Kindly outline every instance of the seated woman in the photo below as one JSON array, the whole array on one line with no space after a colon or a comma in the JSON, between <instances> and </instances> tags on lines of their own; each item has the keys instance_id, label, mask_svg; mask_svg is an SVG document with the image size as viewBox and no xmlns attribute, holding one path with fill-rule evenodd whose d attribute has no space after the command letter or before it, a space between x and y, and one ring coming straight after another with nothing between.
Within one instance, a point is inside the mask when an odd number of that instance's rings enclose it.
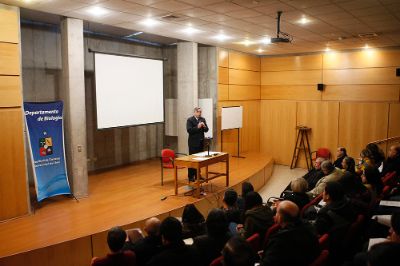
<instances>
[{"instance_id":1,"label":"seated woman","mask_svg":"<svg viewBox=\"0 0 400 266\"><path fill-rule=\"evenodd\" d=\"M381 194L384 186L378 169L375 167L370 166L366 166L363 171L361 178L364 185L369 191L371 194L371 204L373 205Z\"/></svg>"},{"instance_id":2,"label":"seated woman","mask_svg":"<svg viewBox=\"0 0 400 266\"><path fill-rule=\"evenodd\" d=\"M290 185L291 189L291 191L285 191L283 194L283 199L285 200L289 200L295 203L299 208L301 210L310 200L306 192L308 189L308 185L307 181L303 178L302 177L298 177L293 180L292 180Z\"/></svg>"},{"instance_id":3,"label":"seated woman","mask_svg":"<svg viewBox=\"0 0 400 266\"><path fill-rule=\"evenodd\" d=\"M348 172L354 174L356 170L355 161L352 157L347 156L343 158L342 163L341 162L343 172Z\"/></svg>"},{"instance_id":4,"label":"seated woman","mask_svg":"<svg viewBox=\"0 0 400 266\"><path fill-rule=\"evenodd\" d=\"M185 239L187 238L191 238L204 234L206 229L205 224L205 220L203 216L198 210L195 206L194 204L187 204L184 208L182 216L183 234L183 238Z\"/></svg>"}]
</instances>

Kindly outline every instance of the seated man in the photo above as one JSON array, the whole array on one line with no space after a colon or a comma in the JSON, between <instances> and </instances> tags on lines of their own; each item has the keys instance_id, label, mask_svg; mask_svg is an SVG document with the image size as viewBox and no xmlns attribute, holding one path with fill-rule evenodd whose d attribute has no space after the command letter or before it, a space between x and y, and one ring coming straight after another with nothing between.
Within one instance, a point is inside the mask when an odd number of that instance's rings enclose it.
<instances>
[{"instance_id":1,"label":"seated man","mask_svg":"<svg viewBox=\"0 0 400 266\"><path fill-rule=\"evenodd\" d=\"M321 168L324 174L324 178L323 176L316 184L314 189L313 189L306 193L312 198L317 196L323 192L326 184L328 182L335 181L339 181L343 175L343 172L339 169L335 168L331 162L329 161L325 161L321 163Z\"/></svg>"},{"instance_id":2,"label":"seated man","mask_svg":"<svg viewBox=\"0 0 400 266\"><path fill-rule=\"evenodd\" d=\"M324 175L323 171L321 170L321 166L322 162L327 160L321 157L317 157L314 163L314 167L302 177L307 181L308 185L308 190L310 190L314 188L316 184ZM290 189L291 184L289 182L289 184L281 194L280 198L284 198L284 193L285 191L289 191L291 188Z\"/></svg>"},{"instance_id":3,"label":"seated man","mask_svg":"<svg viewBox=\"0 0 400 266\"><path fill-rule=\"evenodd\" d=\"M190 247L186 246L183 240L182 226L179 220L174 217L166 217L162 222L160 228L160 232L162 239L163 246L163 250L152 258L147 265L152 266L177 266L196 265L200 265L198 259L195 255L195 253Z\"/></svg>"},{"instance_id":4,"label":"seated man","mask_svg":"<svg viewBox=\"0 0 400 266\"><path fill-rule=\"evenodd\" d=\"M387 159L383 161L383 167L381 175L383 176L391 172L396 171L397 175L400 175L400 145L392 145L389 150L388 154Z\"/></svg>"},{"instance_id":5,"label":"seated man","mask_svg":"<svg viewBox=\"0 0 400 266\"><path fill-rule=\"evenodd\" d=\"M343 169L342 164L343 159L346 157L347 157L347 152L345 148L343 147L338 147L337 152L336 154L337 158L334 162L335 163L333 163L335 167L339 169Z\"/></svg>"},{"instance_id":6,"label":"seated man","mask_svg":"<svg viewBox=\"0 0 400 266\"><path fill-rule=\"evenodd\" d=\"M239 234L246 238L251 236L256 233L259 233L262 242L268 228L274 224L273 215L272 210L268 206L264 206L262 198L259 193L255 192L249 192L245 198L245 204L246 210L244 216L244 225L240 224L237 227Z\"/></svg>"},{"instance_id":7,"label":"seated man","mask_svg":"<svg viewBox=\"0 0 400 266\"><path fill-rule=\"evenodd\" d=\"M281 265L285 265L308 266L320 253L319 243L317 238L309 224L302 222L299 217L299 209L297 205L290 201L281 201L277 208L276 220L281 228L276 233L272 234L263 252L262 265L268 266Z\"/></svg>"},{"instance_id":8,"label":"seated man","mask_svg":"<svg viewBox=\"0 0 400 266\"><path fill-rule=\"evenodd\" d=\"M300 210L307 204L308 204L310 200L306 192L308 188L308 186L307 182L304 178L300 177L298 177L291 181L290 188L291 186L291 192L288 192L284 193L283 200L289 200L293 202L298 206Z\"/></svg>"},{"instance_id":9,"label":"seated man","mask_svg":"<svg viewBox=\"0 0 400 266\"><path fill-rule=\"evenodd\" d=\"M194 238L193 247L199 256L200 261L201 265L208 266L213 260L221 255L221 251L231 236L228 232L228 223L227 219L223 210L214 208L210 211L207 217L206 222L207 230L207 234Z\"/></svg>"},{"instance_id":10,"label":"seated man","mask_svg":"<svg viewBox=\"0 0 400 266\"><path fill-rule=\"evenodd\" d=\"M137 261L137 265L141 266L142 265L146 265L150 259L161 251L162 241L161 243L160 228L161 222L157 217L153 217L145 221L144 230L146 232L147 236L134 242L132 240L130 236L128 241L125 244L124 249L133 251L136 255Z\"/></svg>"},{"instance_id":11,"label":"seated man","mask_svg":"<svg viewBox=\"0 0 400 266\"><path fill-rule=\"evenodd\" d=\"M107 237L107 241L109 248L111 252L105 257L100 258L94 257L91 263L92 266L112 266L116 265L125 266L132 266L136 265L136 258L135 254L131 251L122 251L125 241L127 236L125 231L120 227L114 227L109 230Z\"/></svg>"},{"instance_id":12,"label":"seated man","mask_svg":"<svg viewBox=\"0 0 400 266\"><path fill-rule=\"evenodd\" d=\"M232 223L237 225L237 224L241 223L241 213L237 205L238 195L236 191L232 189L229 189L225 191L224 196L222 203L223 203L222 209L225 211L226 217L228 221L228 224Z\"/></svg>"}]
</instances>

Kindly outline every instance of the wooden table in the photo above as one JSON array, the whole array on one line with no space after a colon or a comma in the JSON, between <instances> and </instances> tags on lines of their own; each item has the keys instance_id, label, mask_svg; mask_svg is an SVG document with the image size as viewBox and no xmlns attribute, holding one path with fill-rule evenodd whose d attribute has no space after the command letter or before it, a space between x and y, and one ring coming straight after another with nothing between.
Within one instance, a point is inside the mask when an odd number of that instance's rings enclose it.
<instances>
[{"instance_id":1,"label":"wooden table","mask_svg":"<svg viewBox=\"0 0 400 266\"><path fill-rule=\"evenodd\" d=\"M180 157L175 159L174 167L175 189L175 195L179 194L178 193L178 173L177 169L184 167L189 168L193 168L197 170L197 174L195 183L196 187L195 197L200 198L200 185L205 182L221 176L226 176L226 186L229 187L229 153L219 152L219 153L208 157L200 156L196 156L196 154L188 155L189 156ZM208 171L208 166L214 164L218 163L220 162L225 162L226 167L225 168L225 173L213 172ZM201 175L200 171L204 166L206 169L205 179L202 181L200 177ZM210 177L209 174L214 175Z\"/></svg>"}]
</instances>

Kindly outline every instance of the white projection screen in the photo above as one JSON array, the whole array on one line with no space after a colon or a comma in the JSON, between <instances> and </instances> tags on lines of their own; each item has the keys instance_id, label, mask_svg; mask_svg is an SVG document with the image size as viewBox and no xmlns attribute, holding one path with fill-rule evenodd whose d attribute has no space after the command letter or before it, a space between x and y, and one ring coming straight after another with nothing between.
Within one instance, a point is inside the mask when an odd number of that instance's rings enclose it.
<instances>
[{"instance_id":1,"label":"white projection screen","mask_svg":"<svg viewBox=\"0 0 400 266\"><path fill-rule=\"evenodd\" d=\"M97 128L100 129L139 125L154 123L164 122L163 80L163 60L158 60L99 53L95 53L95 76L97 120Z\"/></svg>"}]
</instances>

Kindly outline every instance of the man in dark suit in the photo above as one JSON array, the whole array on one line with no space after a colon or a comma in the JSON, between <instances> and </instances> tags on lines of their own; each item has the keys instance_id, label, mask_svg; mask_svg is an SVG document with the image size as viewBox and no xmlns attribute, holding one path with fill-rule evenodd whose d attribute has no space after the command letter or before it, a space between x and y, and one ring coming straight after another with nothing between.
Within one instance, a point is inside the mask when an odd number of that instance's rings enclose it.
<instances>
[{"instance_id":1,"label":"man in dark suit","mask_svg":"<svg viewBox=\"0 0 400 266\"><path fill-rule=\"evenodd\" d=\"M194 110L194 115L187 119L187 123L186 125L187 131L189 135L188 139L189 153L190 154L201 152L204 150L204 133L209 131L206 121L201 115L202 111L200 107L196 107ZM188 170L188 175L189 181L193 182L197 174L196 169L190 168Z\"/></svg>"},{"instance_id":2,"label":"man in dark suit","mask_svg":"<svg viewBox=\"0 0 400 266\"><path fill-rule=\"evenodd\" d=\"M262 265L269 266L289 266L293 265L304 266L308 266L320 253L320 249L317 236L313 231L308 224L302 222L299 217L299 209L297 205L290 201L281 201L277 208L276 221L280 225L281 229L271 236L264 250Z\"/></svg>"}]
</instances>

